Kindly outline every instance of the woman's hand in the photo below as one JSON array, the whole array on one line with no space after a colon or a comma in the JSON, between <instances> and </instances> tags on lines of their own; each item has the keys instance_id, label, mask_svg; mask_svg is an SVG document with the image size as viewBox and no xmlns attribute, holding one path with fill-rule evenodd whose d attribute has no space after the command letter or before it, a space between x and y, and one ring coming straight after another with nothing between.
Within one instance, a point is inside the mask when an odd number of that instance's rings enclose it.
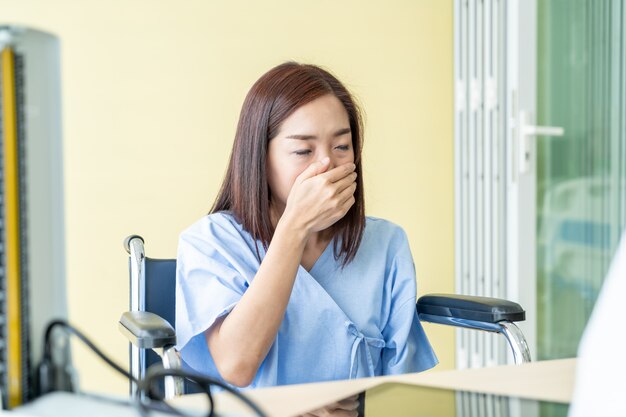
<instances>
[{"instance_id":1,"label":"woman's hand","mask_svg":"<svg viewBox=\"0 0 626 417\"><path fill-rule=\"evenodd\" d=\"M354 193L356 189L356 180L355 165L351 163L344 164L329 170L329 158L324 158L323 160L313 163L297 177L290 191L283 216L296 220L309 234L327 229L344 216L355 202Z\"/></svg>"},{"instance_id":2,"label":"woman's hand","mask_svg":"<svg viewBox=\"0 0 626 417\"><path fill-rule=\"evenodd\" d=\"M358 395L355 396L344 399L308 413L304 414L298 417L356 417L359 415L357 410L359 406Z\"/></svg>"}]
</instances>

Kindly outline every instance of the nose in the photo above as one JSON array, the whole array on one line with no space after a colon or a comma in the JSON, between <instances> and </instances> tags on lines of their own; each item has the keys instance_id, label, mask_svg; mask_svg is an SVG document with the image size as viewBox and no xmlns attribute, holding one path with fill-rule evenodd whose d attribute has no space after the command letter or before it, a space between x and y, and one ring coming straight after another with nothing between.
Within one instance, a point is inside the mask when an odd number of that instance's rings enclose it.
<instances>
[{"instance_id":1,"label":"nose","mask_svg":"<svg viewBox=\"0 0 626 417\"><path fill-rule=\"evenodd\" d=\"M330 170L336 167L337 163L336 159L330 149L322 149L324 150L320 150L320 152L318 156L318 160L321 160L327 157L329 158L329 165L328 170Z\"/></svg>"}]
</instances>

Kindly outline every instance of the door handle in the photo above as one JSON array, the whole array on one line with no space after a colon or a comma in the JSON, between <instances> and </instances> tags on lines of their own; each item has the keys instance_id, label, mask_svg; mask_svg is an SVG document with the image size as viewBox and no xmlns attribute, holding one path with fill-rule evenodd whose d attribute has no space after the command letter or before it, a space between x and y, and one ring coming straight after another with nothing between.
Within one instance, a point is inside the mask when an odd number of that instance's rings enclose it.
<instances>
[{"instance_id":1,"label":"door handle","mask_svg":"<svg viewBox=\"0 0 626 417\"><path fill-rule=\"evenodd\" d=\"M534 138L537 136L563 137L565 132L564 128L552 126L539 126L531 124L531 116L529 112L525 111L520 111L519 116L519 147L518 151L519 159L519 170L520 174L527 173L530 167L531 153L534 149Z\"/></svg>"}]
</instances>

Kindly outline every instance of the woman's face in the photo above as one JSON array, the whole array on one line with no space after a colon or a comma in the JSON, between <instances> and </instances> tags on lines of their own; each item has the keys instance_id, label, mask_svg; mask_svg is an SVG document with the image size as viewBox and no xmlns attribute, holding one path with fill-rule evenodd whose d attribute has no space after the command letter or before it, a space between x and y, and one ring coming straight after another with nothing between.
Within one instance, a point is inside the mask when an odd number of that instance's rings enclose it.
<instances>
[{"instance_id":1,"label":"woman's face","mask_svg":"<svg viewBox=\"0 0 626 417\"><path fill-rule=\"evenodd\" d=\"M333 94L328 94L312 101L296 109L280 126L278 135L269 141L268 149L267 166L268 183L271 191L274 208L281 214L284 210L288 195L296 178L311 164L326 157L330 159L328 170L340 165L354 162L354 153L348 115L340 101Z\"/></svg>"}]
</instances>

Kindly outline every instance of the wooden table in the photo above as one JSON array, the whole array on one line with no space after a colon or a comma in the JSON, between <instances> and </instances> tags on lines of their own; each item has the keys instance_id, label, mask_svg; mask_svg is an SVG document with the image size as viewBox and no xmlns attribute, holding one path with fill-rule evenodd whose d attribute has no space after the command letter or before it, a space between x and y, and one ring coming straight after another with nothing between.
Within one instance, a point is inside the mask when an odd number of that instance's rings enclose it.
<instances>
[{"instance_id":1,"label":"wooden table","mask_svg":"<svg viewBox=\"0 0 626 417\"><path fill-rule=\"evenodd\" d=\"M323 406L330 403L373 388L385 383L393 382L414 385L484 393L555 402L567 403L571 401L574 383L576 359L560 359L526 364L462 370L440 371L433 370L421 373L328 382L282 386L245 391L247 395L254 401L271 417L291 417ZM215 394L216 411L221 414L249 415L250 411L231 395L227 393ZM202 409L206 407L206 399L203 393L185 396L175 400L173 405L193 409Z\"/></svg>"}]
</instances>

